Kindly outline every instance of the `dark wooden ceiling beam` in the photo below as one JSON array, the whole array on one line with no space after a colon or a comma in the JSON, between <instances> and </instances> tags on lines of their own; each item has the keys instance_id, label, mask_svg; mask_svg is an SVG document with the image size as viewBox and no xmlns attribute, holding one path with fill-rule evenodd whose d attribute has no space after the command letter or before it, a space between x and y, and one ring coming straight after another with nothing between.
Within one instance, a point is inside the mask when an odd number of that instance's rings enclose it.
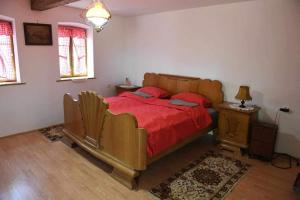
<instances>
[{"instance_id":1,"label":"dark wooden ceiling beam","mask_svg":"<svg viewBox=\"0 0 300 200\"><path fill-rule=\"evenodd\" d=\"M65 5L73 2L77 1L79 0L31 0L31 8L32 10L36 10L41 11L50 9L56 7Z\"/></svg>"}]
</instances>

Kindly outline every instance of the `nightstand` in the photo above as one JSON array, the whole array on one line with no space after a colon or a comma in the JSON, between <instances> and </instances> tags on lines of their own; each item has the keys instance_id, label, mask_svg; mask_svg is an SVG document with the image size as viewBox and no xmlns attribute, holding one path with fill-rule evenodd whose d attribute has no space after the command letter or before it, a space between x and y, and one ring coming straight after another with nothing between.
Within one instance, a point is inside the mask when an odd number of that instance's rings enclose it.
<instances>
[{"instance_id":1,"label":"nightstand","mask_svg":"<svg viewBox=\"0 0 300 200\"><path fill-rule=\"evenodd\" d=\"M278 126L274 124L265 123L259 122L255 123L254 124L252 130L250 146L249 151L249 156L252 157L257 156L262 159L270 161L272 160L275 146L278 128Z\"/></svg>"},{"instance_id":2,"label":"nightstand","mask_svg":"<svg viewBox=\"0 0 300 200\"><path fill-rule=\"evenodd\" d=\"M117 95L121 94L123 92L133 92L141 88L140 86L132 85L133 86L121 85L117 85L115 86L117 94Z\"/></svg>"},{"instance_id":3,"label":"nightstand","mask_svg":"<svg viewBox=\"0 0 300 200\"><path fill-rule=\"evenodd\" d=\"M258 115L259 107L255 107L251 110L244 110L237 108L232 108L230 102L226 102L219 105L218 108L219 113L218 128L218 138L221 142L219 146L220 148L232 151L240 155L242 149L247 149L249 141L249 133L252 125L257 119Z\"/></svg>"}]
</instances>

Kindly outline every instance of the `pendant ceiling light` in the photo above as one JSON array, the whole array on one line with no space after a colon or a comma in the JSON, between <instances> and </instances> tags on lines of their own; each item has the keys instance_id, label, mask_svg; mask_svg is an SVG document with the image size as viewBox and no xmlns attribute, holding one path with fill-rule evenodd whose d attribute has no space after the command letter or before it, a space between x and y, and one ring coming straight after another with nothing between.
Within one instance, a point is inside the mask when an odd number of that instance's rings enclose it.
<instances>
[{"instance_id":1,"label":"pendant ceiling light","mask_svg":"<svg viewBox=\"0 0 300 200\"><path fill-rule=\"evenodd\" d=\"M104 25L108 22L111 17L111 16L110 12L106 9L103 3L98 0L93 0L92 4L88 7L86 12L85 15L86 20L94 26L96 31L99 32L102 30Z\"/></svg>"}]
</instances>

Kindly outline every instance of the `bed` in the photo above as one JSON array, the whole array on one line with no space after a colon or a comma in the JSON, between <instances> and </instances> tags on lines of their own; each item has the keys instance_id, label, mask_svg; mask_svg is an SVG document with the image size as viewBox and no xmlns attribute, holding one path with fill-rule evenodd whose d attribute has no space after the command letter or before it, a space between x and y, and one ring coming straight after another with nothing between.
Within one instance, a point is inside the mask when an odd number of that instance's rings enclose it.
<instances>
[{"instance_id":1,"label":"bed","mask_svg":"<svg viewBox=\"0 0 300 200\"><path fill-rule=\"evenodd\" d=\"M172 124L156 134L155 129L151 130L153 125L141 124L142 113L150 112L145 121L152 115L152 118L159 118L159 112L155 112L156 107L160 106L163 113L169 112L181 120L176 129L182 127L190 127L181 110L176 107L169 106L162 100L147 101L147 106L142 105L144 101L128 93L121 97L104 98L98 95L94 92L87 91L83 92L79 95L79 100L74 99L70 94L65 94L64 99L64 118L65 116L64 132L72 141L90 153L113 167L112 176L127 187L132 188L136 187L139 174L146 169L148 165L198 138L202 135L216 128L215 122L208 120L207 115L215 115L215 109L223 100L222 85L220 81L173 75L150 73L144 74L143 86L153 86L161 88L167 91L171 94L176 94L182 92L189 92L198 93L206 96L212 103L212 108L202 111L202 120L207 118L207 123L200 124L187 132L192 134L188 134L183 137L179 134L175 137L168 139L168 132L174 132L172 128ZM121 112L123 107L130 107L130 104L135 104L130 112ZM161 134L166 138L162 141L154 139ZM121 102L119 98L126 98L122 101L124 105L120 108ZM198 110L192 110L192 114L195 112L201 112ZM141 109L137 109L140 103ZM116 104L119 106L117 110ZM168 117L168 115L160 117Z\"/></svg>"}]
</instances>

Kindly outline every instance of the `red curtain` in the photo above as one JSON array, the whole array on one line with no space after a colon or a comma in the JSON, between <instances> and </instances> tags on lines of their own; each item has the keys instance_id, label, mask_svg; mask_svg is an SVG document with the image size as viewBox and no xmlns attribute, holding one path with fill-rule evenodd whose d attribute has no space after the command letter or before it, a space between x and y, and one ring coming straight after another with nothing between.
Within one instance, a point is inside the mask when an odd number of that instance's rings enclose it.
<instances>
[{"instance_id":1,"label":"red curtain","mask_svg":"<svg viewBox=\"0 0 300 200\"><path fill-rule=\"evenodd\" d=\"M12 36L13 33L11 23L9 22L0 20L0 35L11 36Z\"/></svg>"},{"instance_id":2,"label":"red curtain","mask_svg":"<svg viewBox=\"0 0 300 200\"><path fill-rule=\"evenodd\" d=\"M86 30L82 28L77 27L65 26L59 26L58 29L58 37L62 37L83 38L85 39L86 37Z\"/></svg>"}]
</instances>

